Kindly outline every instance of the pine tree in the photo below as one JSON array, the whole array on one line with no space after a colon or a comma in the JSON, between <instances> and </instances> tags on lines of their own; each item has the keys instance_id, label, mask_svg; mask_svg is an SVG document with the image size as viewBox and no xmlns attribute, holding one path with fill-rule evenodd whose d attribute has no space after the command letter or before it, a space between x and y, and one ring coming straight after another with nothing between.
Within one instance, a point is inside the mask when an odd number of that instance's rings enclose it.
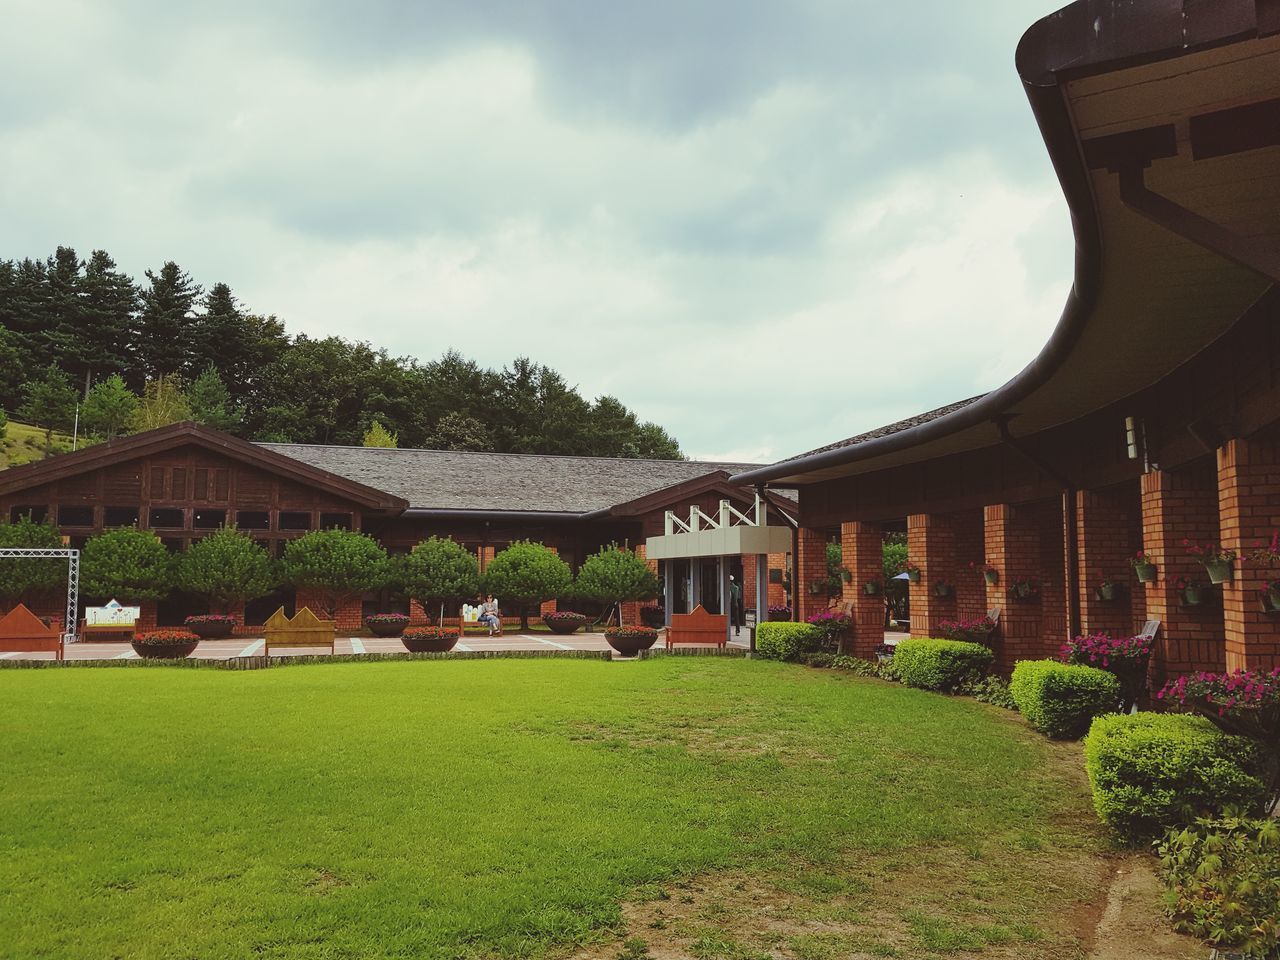
<instances>
[{"instance_id":1,"label":"pine tree","mask_svg":"<svg viewBox=\"0 0 1280 960\"><path fill-rule=\"evenodd\" d=\"M104 250L95 250L85 265L81 285L81 307L84 321L82 335L92 349L85 361L92 375L100 377L118 373L140 385L144 379L140 374L134 376L129 333L137 324L139 293L131 278L117 268L115 261Z\"/></svg>"},{"instance_id":2,"label":"pine tree","mask_svg":"<svg viewBox=\"0 0 1280 960\"><path fill-rule=\"evenodd\" d=\"M86 431L110 440L126 432L134 421L140 402L138 397L129 390L119 373L113 375L93 386L87 395L82 406L81 419Z\"/></svg>"},{"instance_id":3,"label":"pine tree","mask_svg":"<svg viewBox=\"0 0 1280 960\"><path fill-rule=\"evenodd\" d=\"M23 420L45 428L45 453L47 457L52 447L52 434L54 430L69 431L73 425L78 395L60 369L54 364L50 364L39 379L28 382L23 388L23 402L17 411Z\"/></svg>"},{"instance_id":4,"label":"pine tree","mask_svg":"<svg viewBox=\"0 0 1280 960\"><path fill-rule=\"evenodd\" d=\"M389 431L377 420L373 420L369 428L363 436L363 447L394 448L398 447L398 436L394 433Z\"/></svg>"},{"instance_id":5,"label":"pine tree","mask_svg":"<svg viewBox=\"0 0 1280 960\"><path fill-rule=\"evenodd\" d=\"M242 419L240 410L232 404L228 390L215 367L209 364L190 385L185 393L191 419L198 423L218 430L229 431L237 427Z\"/></svg>"},{"instance_id":6,"label":"pine tree","mask_svg":"<svg viewBox=\"0 0 1280 960\"><path fill-rule=\"evenodd\" d=\"M175 262L167 261L158 273L147 270L146 275L150 285L141 291L142 307L138 322L139 364L142 373L150 380L181 372L187 365L195 320L193 309L201 294L201 288Z\"/></svg>"},{"instance_id":7,"label":"pine tree","mask_svg":"<svg viewBox=\"0 0 1280 960\"><path fill-rule=\"evenodd\" d=\"M0 410L15 410L21 399L21 391L26 365L24 358L17 346L17 338L7 330L0 326Z\"/></svg>"},{"instance_id":8,"label":"pine tree","mask_svg":"<svg viewBox=\"0 0 1280 960\"><path fill-rule=\"evenodd\" d=\"M87 376L93 359L93 346L85 336L85 317L82 303L81 276L82 265L73 247L59 246L54 255L47 260L45 274L47 289L45 301L46 321L41 332L40 343L47 356L63 370L80 390L87 390L88 384Z\"/></svg>"}]
</instances>

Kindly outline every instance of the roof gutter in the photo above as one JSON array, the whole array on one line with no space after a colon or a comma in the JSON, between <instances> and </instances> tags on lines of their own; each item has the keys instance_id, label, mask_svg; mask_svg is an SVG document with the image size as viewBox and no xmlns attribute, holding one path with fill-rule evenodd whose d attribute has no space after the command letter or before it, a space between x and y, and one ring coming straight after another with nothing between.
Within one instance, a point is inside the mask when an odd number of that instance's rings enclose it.
<instances>
[{"instance_id":1,"label":"roof gutter","mask_svg":"<svg viewBox=\"0 0 1280 960\"><path fill-rule=\"evenodd\" d=\"M546 511L535 511L423 508L407 508L400 516L407 519L435 519L444 520L453 519L508 520L568 521L579 521L588 517L582 513Z\"/></svg>"},{"instance_id":2,"label":"roof gutter","mask_svg":"<svg viewBox=\"0 0 1280 960\"><path fill-rule=\"evenodd\" d=\"M1101 234L1090 181L1062 90L1043 64L1024 65L1020 43L1019 65L1026 93L1070 209L1076 245L1074 281L1061 317L1043 350L1013 379L975 402L939 418L890 435L781 462L732 476L729 482L737 484L759 484L882 456L939 439L998 418L1041 386L1060 368L1084 331L1097 300L1101 277ZM1039 75L1040 81L1025 79L1031 75Z\"/></svg>"}]
</instances>

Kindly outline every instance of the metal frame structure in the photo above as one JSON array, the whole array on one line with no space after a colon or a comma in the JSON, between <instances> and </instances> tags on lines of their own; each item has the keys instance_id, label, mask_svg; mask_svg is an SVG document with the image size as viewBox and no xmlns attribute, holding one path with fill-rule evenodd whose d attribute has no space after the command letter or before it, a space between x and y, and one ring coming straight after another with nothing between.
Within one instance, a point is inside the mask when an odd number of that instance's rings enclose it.
<instances>
[{"instance_id":1,"label":"metal frame structure","mask_svg":"<svg viewBox=\"0 0 1280 960\"><path fill-rule=\"evenodd\" d=\"M68 548L0 548L0 559L8 558L19 559L64 559L68 561L68 579L65 617L63 627L63 639L65 644L75 642L77 638L76 628L79 598L80 550Z\"/></svg>"}]
</instances>

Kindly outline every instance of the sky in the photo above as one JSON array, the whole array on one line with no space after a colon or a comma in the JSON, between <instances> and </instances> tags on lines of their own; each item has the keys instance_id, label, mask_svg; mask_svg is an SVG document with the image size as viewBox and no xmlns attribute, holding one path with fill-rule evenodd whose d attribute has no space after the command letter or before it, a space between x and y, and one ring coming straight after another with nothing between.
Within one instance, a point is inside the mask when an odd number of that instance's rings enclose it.
<instances>
[{"instance_id":1,"label":"sky","mask_svg":"<svg viewBox=\"0 0 1280 960\"><path fill-rule=\"evenodd\" d=\"M0 0L0 258L50 255L58 244L109 251L136 279L172 258L206 287L223 280L252 311L279 316L291 333L346 336L429 361L451 348L493 367L524 355L554 368L590 398L607 392L668 429L694 458L769 462L1001 385L1035 356L1056 322L1070 288L1073 247L1068 213L1012 62L1021 32L1061 4L1021 0L870 2L863 0L515 0L162 3Z\"/></svg>"}]
</instances>

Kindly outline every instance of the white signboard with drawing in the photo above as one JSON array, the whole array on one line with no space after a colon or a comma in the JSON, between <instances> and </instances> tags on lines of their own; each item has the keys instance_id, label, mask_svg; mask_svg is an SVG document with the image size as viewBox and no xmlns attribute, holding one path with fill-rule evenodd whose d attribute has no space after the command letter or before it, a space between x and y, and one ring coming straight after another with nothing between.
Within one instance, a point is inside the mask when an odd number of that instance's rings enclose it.
<instances>
[{"instance_id":1,"label":"white signboard with drawing","mask_svg":"<svg viewBox=\"0 0 1280 960\"><path fill-rule=\"evenodd\" d=\"M141 611L139 606L123 606L117 601L113 599L106 605L102 607L89 607L85 609L85 626L133 626L140 617Z\"/></svg>"}]
</instances>

